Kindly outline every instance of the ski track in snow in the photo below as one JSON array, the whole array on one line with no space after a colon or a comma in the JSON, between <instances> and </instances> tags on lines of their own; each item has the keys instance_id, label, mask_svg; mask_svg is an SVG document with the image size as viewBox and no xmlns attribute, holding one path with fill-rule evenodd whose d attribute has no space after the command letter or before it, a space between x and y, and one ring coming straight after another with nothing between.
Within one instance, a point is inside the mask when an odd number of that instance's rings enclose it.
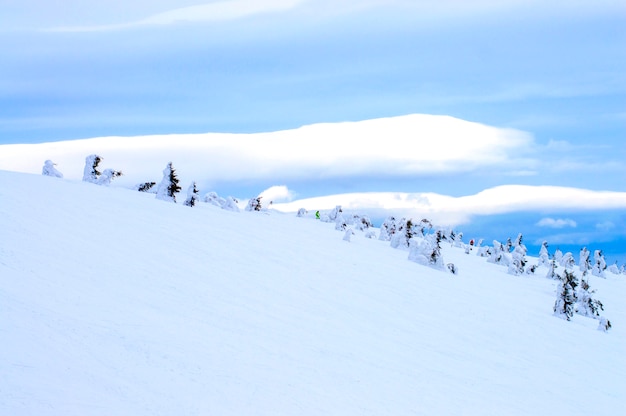
<instances>
[{"instance_id":1,"label":"ski track in snow","mask_svg":"<svg viewBox=\"0 0 626 416\"><path fill-rule=\"evenodd\" d=\"M459 267L456 276L407 261L408 250L390 248L389 243L367 238L359 230L348 243L334 225L278 212L230 212L202 203L192 208L157 200L150 194L42 176L0 171L0 338L0 414L13 415L293 415L553 415L616 415L626 407L626 306L626 278L607 273L607 278L590 277L590 283L614 327L607 334L596 330L598 321L575 315L570 323L552 316L557 282L544 277L548 269L540 266L535 276L512 276L502 267L443 242L443 258Z\"/></svg>"}]
</instances>

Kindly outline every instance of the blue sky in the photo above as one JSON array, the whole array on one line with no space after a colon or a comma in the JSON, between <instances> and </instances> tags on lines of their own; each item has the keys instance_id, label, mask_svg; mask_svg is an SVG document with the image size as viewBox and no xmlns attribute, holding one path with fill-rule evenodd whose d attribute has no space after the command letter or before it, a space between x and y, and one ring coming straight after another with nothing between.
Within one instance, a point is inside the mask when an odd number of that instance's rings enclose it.
<instances>
[{"instance_id":1,"label":"blue sky","mask_svg":"<svg viewBox=\"0 0 626 416\"><path fill-rule=\"evenodd\" d=\"M497 1L308 0L229 1L139 0L66 0L60 3L41 0L2 1L0 18L0 144L35 143L113 135L126 136L171 133L229 132L245 133L282 130L320 122L354 121L416 113L447 115L491 126L521 130L533 138L520 152L527 174L508 175L489 166L459 173L442 172L390 177L364 173L329 178L301 177L286 184L304 197L335 193L375 191L434 192L458 197L503 184L549 185L626 192L626 7L622 0L570 1L501 0ZM626 236L624 214L610 212L616 235ZM251 181L238 185L245 190L276 184ZM546 212L556 218L573 219L560 213ZM598 211L599 225L604 211ZM346 138L358 143L359 137Z\"/></svg>"}]
</instances>

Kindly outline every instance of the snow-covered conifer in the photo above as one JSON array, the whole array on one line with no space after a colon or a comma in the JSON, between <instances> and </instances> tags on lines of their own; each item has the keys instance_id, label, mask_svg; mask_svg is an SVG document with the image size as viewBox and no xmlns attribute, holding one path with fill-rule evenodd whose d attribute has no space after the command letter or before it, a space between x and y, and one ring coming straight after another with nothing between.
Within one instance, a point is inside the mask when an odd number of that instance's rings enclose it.
<instances>
[{"instance_id":1,"label":"snow-covered conifer","mask_svg":"<svg viewBox=\"0 0 626 416\"><path fill-rule=\"evenodd\" d=\"M163 178L158 187L156 197L158 199L167 201L176 202L176 194L182 189L178 184L179 180L177 177L176 172L172 165L170 161L163 171Z\"/></svg>"},{"instance_id":2,"label":"snow-covered conifer","mask_svg":"<svg viewBox=\"0 0 626 416\"><path fill-rule=\"evenodd\" d=\"M59 178L63 178L63 174L55 168L56 164L50 160L46 160L42 169L42 175L46 176L50 176Z\"/></svg>"},{"instance_id":3,"label":"snow-covered conifer","mask_svg":"<svg viewBox=\"0 0 626 416\"><path fill-rule=\"evenodd\" d=\"M328 217L330 221L335 222L339 214L340 216L343 211L341 206L339 205L338 204L335 208L328 213Z\"/></svg>"},{"instance_id":4,"label":"snow-covered conifer","mask_svg":"<svg viewBox=\"0 0 626 416\"><path fill-rule=\"evenodd\" d=\"M601 301L592 298L595 291L590 288L588 281L583 278L576 294L577 304L576 312L581 315L594 318L595 319L599 319L600 313L603 309L603 305Z\"/></svg>"},{"instance_id":5,"label":"snow-covered conifer","mask_svg":"<svg viewBox=\"0 0 626 416\"><path fill-rule=\"evenodd\" d=\"M454 247L463 248L464 245L463 240L463 234L464 233L460 232L456 234L452 242L452 246Z\"/></svg>"},{"instance_id":6,"label":"snow-covered conifer","mask_svg":"<svg viewBox=\"0 0 626 416\"><path fill-rule=\"evenodd\" d=\"M350 228L347 228L344 235L343 240L346 241L350 242L352 234L353 235L355 235L354 231Z\"/></svg>"},{"instance_id":7,"label":"snow-covered conifer","mask_svg":"<svg viewBox=\"0 0 626 416\"><path fill-rule=\"evenodd\" d=\"M604 317L600 317L599 322L600 320L599 325L597 329L601 331L606 332L611 328L611 324L609 320L608 319Z\"/></svg>"},{"instance_id":8,"label":"snow-covered conifer","mask_svg":"<svg viewBox=\"0 0 626 416\"><path fill-rule=\"evenodd\" d=\"M580 252L579 264L579 268L580 270L583 274L591 270L590 255L590 254L589 250L585 247L583 247Z\"/></svg>"},{"instance_id":9,"label":"snow-covered conifer","mask_svg":"<svg viewBox=\"0 0 626 416\"><path fill-rule=\"evenodd\" d=\"M116 171L112 169L105 169L101 174L95 182L99 185L108 186L114 178L121 176L122 176L122 172L120 171Z\"/></svg>"},{"instance_id":10,"label":"snow-covered conifer","mask_svg":"<svg viewBox=\"0 0 626 416\"><path fill-rule=\"evenodd\" d=\"M412 238L410 241L410 246L408 259L411 261L440 270L445 271L446 267L441 252L441 248L440 244L443 237L443 231L439 230L435 233L427 237L429 238Z\"/></svg>"},{"instance_id":11,"label":"snow-covered conifer","mask_svg":"<svg viewBox=\"0 0 626 416\"><path fill-rule=\"evenodd\" d=\"M493 248L487 260L488 262L505 266L509 266L511 264L512 260L507 250L506 246L494 239L493 244Z\"/></svg>"},{"instance_id":12,"label":"snow-covered conifer","mask_svg":"<svg viewBox=\"0 0 626 416\"><path fill-rule=\"evenodd\" d=\"M240 210L239 208L237 199L231 196L229 196L224 199L224 204L223 202L222 208L228 211L239 212Z\"/></svg>"},{"instance_id":13,"label":"snow-covered conifer","mask_svg":"<svg viewBox=\"0 0 626 416\"><path fill-rule=\"evenodd\" d=\"M558 247L555 251L553 258L556 260L557 264L561 264L562 258L563 258L563 254L561 250Z\"/></svg>"},{"instance_id":14,"label":"snow-covered conifer","mask_svg":"<svg viewBox=\"0 0 626 416\"><path fill-rule=\"evenodd\" d=\"M549 259L548 242L544 240L541 246L539 254L539 263L537 264L542 265L548 267L549 265Z\"/></svg>"},{"instance_id":15,"label":"snow-covered conifer","mask_svg":"<svg viewBox=\"0 0 626 416\"><path fill-rule=\"evenodd\" d=\"M390 241L392 236L396 231L396 221L395 217L391 216L387 218L382 224L380 228L379 240L384 241Z\"/></svg>"},{"instance_id":16,"label":"snow-covered conifer","mask_svg":"<svg viewBox=\"0 0 626 416\"><path fill-rule=\"evenodd\" d=\"M607 267L606 262L603 255L601 250L595 250L594 253L594 264L592 268L592 274L595 276L606 278L604 271Z\"/></svg>"},{"instance_id":17,"label":"snow-covered conifer","mask_svg":"<svg viewBox=\"0 0 626 416\"><path fill-rule=\"evenodd\" d=\"M307 215L308 211L304 208L300 208L297 212L297 217L305 217Z\"/></svg>"},{"instance_id":18,"label":"snow-covered conifer","mask_svg":"<svg viewBox=\"0 0 626 416\"><path fill-rule=\"evenodd\" d=\"M156 185L156 182L145 182L135 186L135 189L140 192L149 192L153 193L155 192L153 187Z\"/></svg>"},{"instance_id":19,"label":"snow-covered conifer","mask_svg":"<svg viewBox=\"0 0 626 416\"><path fill-rule=\"evenodd\" d=\"M560 264L562 266L568 269L573 269L576 264L576 262L571 252L566 252L561 259Z\"/></svg>"},{"instance_id":20,"label":"snow-covered conifer","mask_svg":"<svg viewBox=\"0 0 626 416\"><path fill-rule=\"evenodd\" d=\"M187 193L187 197L183 204L186 206L193 207L199 200L198 194L199 192L196 185L196 183L194 180L188 189Z\"/></svg>"},{"instance_id":21,"label":"snow-covered conifer","mask_svg":"<svg viewBox=\"0 0 626 416\"><path fill-rule=\"evenodd\" d=\"M102 173L97 169L102 159L101 157L95 154L93 154L86 157L83 177L82 181L93 183L97 183L99 177Z\"/></svg>"},{"instance_id":22,"label":"snow-covered conifer","mask_svg":"<svg viewBox=\"0 0 626 416\"><path fill-rule=\"evenodd\" d=\"M569 321L572 317L575 310L576 296L575 292L577 284L576 277L572 272L565 270L562 278L558 286L557 293L557 298L555 302L553 310L555 315Z\"/></svg>"},{"instance_id":23,"label":"snow-covered conifer","mask_svg":"<svg viewBox=\"0 0 626 416\"><path fill-rule=\"evenodd\" d=\"M207 193L204 197L204 202L222 208L226 202L225 198L219 197L217 193L213 191Z\"/></svg>"},{"instance_id":24,"label":"snow-covered conifer","mask_svg":"<svg viewBox=\"0 0 626 416\"><path fill-rule=\"evenodd\" d=\"M458 274L458 270L454 264L455 263L448 263L446 266L449 271L454 275Z\"/></svg>"},{"instance_id":25,"label":"snow-covered conifer","mask_svg":"<svg viewBox=\"0 0 626 416\"><path fill-rule=\"evenodd\" d=\"M403 218L396 223L396 230L394 234L391 238L390 243L391 247L396 248L409 248L409 242L415 234L414 227L412 220L408 220L405 218Z\"/></svg>"},{"instance_id":26,"label":"snow-covered conifer","mask_svg":"<svg viewBox=\"0 0 626 416\"><path fill-rule=\"evenodd\" d=\"M615 263L609 266L607 269L610 272L617 275L621 273L619 267L617 263L617 261L615 261Z\"/></svg>"},{"instance_id":27,"label":"snow-covered conifer","mask_svg":"<svg viewBox=\"0 0 626 416\"><path fill-rule=\"evenodd\" d=\"M261 199L264 197L260 196L255 197L257 198L252 198L249 200L247 205L245 209L247 211L260 211L262 210L262 206Z\"/></svg>"},{"instance_id":28,"label":"snow-covered conifer","mask_svg":"<svg viewBox=\"0 0 626 416\"><path fill-rule=\"evenodd\" d=\"M335 229L341 231L346 230L348 226L348 225L343 216L340 212L335 217Z\"/></svg>"},{"instance_id":29,"label":"snow-covered conifer","mask_svg":"<svg viewBox=\"0 0 626 416\"><path fill-rule=\"evenodd\" d=\"M553 279L559 279L559 275L556 271L558 267L555 257L549 262L548 267L548 271L546 275L546 278Z\"/></svg>"}]
</instances>

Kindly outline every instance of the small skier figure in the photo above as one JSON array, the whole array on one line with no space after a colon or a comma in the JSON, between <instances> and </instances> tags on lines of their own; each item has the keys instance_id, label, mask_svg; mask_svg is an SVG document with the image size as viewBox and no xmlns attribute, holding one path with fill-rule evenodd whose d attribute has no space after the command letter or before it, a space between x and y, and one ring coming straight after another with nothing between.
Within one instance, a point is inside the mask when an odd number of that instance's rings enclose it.
<instances>
[{"instance_id":1,"label":"small skier figure","mask_svg":"<svg viewBox=\"0 0 626 416\"><path fill-rule=\"evenodd\" d=\"M315 214L316 219L320 219L320 212L318 209Z\"/></svg>"}]
</instances>

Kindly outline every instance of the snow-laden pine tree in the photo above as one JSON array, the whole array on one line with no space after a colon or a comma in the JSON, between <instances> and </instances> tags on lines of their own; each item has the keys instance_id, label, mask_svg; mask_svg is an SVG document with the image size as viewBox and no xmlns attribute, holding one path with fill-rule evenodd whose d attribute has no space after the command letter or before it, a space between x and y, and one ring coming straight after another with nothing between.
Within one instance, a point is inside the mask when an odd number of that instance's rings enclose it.
<instances>
[{"instance_id":1,"label":"snow-laden pine tree","mask_svg":"<svg viewBox=\"0 0 626 416\"><path fill-rule=\"evenodd\" d=\"M595 291L590 288L588 281L583 278L581 281L580 286L576 293L577 302L576 307L576 311L578 314L596 319L600 319L600 313L603 309L603 305L601 301L592 298Z\"/></svg>"},{"instance_id":2,"label":"snow-laden pine tree","mask_svg":"<svg viewBox=\"0 0 626 416\"><path fill-rule=\"evenodd\" d=\"M585 247L583 247L580 252L579 263L579 267L580 271L584 274L589 271L591 270L590 255L590 254L589 250Z\"/></svg>"},{"instance_id":3,"label":"snow-laden pine tree","mask_svg":"<svg viewBox=\"0 0 626 416\"><path fill-rule=\"evenodd\" d=\"M561 259L560 264L562 266L568 269L573 269L576 264L576 262L572 253L570 252L566 252Z\"/></svg>"},{"instance_id":4,"label":"snow-laden pine tree","mask_svg":"<svg viewBox=\"0 0 626 416\"><path fill-rule=\"evenodd\" d=\"M604 271L607 267L606 262L603 255L601 250L595 250L594 253L594 264L592 268L592 274L595 276L606 278Z\"/></svg>"},{"instance_id":5,"label":"snow-laden pine tree","mask_svg":"<svg viewBox=\"0 0 626 416\"><path fill-rule=\"evenodd\" d=\"M542 243L539 254L539 259L538 264L541 265L548 267L550 259L548 248L548 242L544 240Z\"/></svg>"},{"instance_id":6,"label":"snow-laden pine tree","mask_svg":"<svg viewBox=\"0 0 626 416\"><path fill-rule=\"evenodd\" d=\"M264 197L260 196L255 197L257 198L252 198L249 200L247 205L245 209L247 211L260 211L262 210L262 206L261 199Z\"/></svg>"},{"instance_id":7,"label":"snow-laden pine tree","mask_svg":"<svg viewBox=\"0 0 626 416\"><path fill-rule=\"evenodd\" d=\"M335 208L328 213L328 218L330 222L335 222L338 216L342 214L343 211L341 206L339 205L338 204Z\"/></svg>"},{"instance_id":8,"label":"snow-laden pine tree","mask_svg":"<svg viewBox=\"0 0 626 416\"><path fill-rule=\"evenodd\" d=\"M501 265L508 267L511 264L512 260L507 250L508 244L506 246L494 239L493 243L493 247L487 260L488 262Z\"/></svg>"},{"instance_id":9,"label":"snow-laden pine tree","mask_svg":"<svg viewBox=\"0 0 626 416\"><path fill-rule=\"evenodd\" d=\"M335 229L341 231L346 230L348 227L347 221L343 217L342 213L338 213L335 217Z\"/></svg>"},{"instance_id":10,"label":"snow-laden pine tree","mask_svg":"<svg viewBox=\"0 0 626 416\"><path fill-rule=\"evenodd\" d=\"M459 232L455 234L454 238L451 243L453 247L463 248L464 247L463 238L463 233L461 232Z\"/></svg>"},{"instance_id":11,"label":"snow-laden pine tree","mask_svg":"<svg viewBox=\"0 0 626 416\"><path fill-rule=\"evenodd\" d=\"M615 274L617 275L621 273L620 269L616 260L615 263L609 266L608 266L607 270L613 274Z\"/></svg>"},{"instance_id":12,"label":"snow-laden pine tree","mask_svg":"<svg viewBox=\"0 0 626 416\"><path fill-rule=\"evenodd\" d=\"M391 238L390 243L391 247L396 248L409 248L409 243L412 238L416 235L413 223L411 219L401 218L396 224L395 232Z\"/></svg>"},{"instance_id":13,"label":"snow-laden pine tree","mask_svg":"<svg viewBox=\"0 0 626 416\"><path fill-rule=\"evenodd\" d=\"M577 281L576 276L572 272L565 270L557 289L557 297L553 309L555 316L565 319L569 321L572 317L575 311L576 297L576 291Z\"/></svg>"},{"instance_id":14,"label":"snow-laden pine tree","mask_svg":"<svg viewBox=\"0 0 626 416\"><path fill-rule=\"evenodd\" d=\"M604 317L600 317L599 322L600 320L599 325L597 329L601 331L606 332L611 328L611 324L609 320L608 319Z\"/></svg>"},{"instance_id":15,"label":"snow-laden pine tree","mask_svg":"<svg viewBox=\"0 0 626 416\"><path fill-rule=\"evenodd\" d=\"M176 203L176 194L182 189L178 184L179 180L177 177L176 172L172 165L170 161L163 171L163 178L158 187L157 191L156 198L161 200L170 201Z\"/></svg>"},{"instance_id":16,"label":"snow-laden pine tree","mask_svg":"<svg viewBox=\"0 0 626 416\"><path fill-rule=\"evenodd\" d=\"M46 176L50 176L59 178L63 178L63 174L55 168L56 164L50 160L46 160L42 169L42 175Z\"/></svg>"},{"instance_id":17,"label":"snow-laden pine tree","mask_svg":"<svg viewBox=\"0 0 626 416\"><path fill-rule=\"evenodd\" d=\"M563 257L563 253L558 247L555 251L553 258L554 258L557 263L557 264L561 264L561 262Z\"/></svg>"},{"instance_id":18,"label":"snow-laden pine tree","mask_svg":"<svg viewBox=\"0 0 626 416\"><path fill-rule=\"evenodd\" d=\"M556 271L558 267L555 257L549 262L548 267L548 271L546 275L546 278L553 279L559 279L559 275Z\"/></svg>"},{"instance_id":19,"label":"snow-laden pine tree","mask_svg":"<svg viewBox=\"0 0 626 416\"><path fill-rule=\"evenodd\" d=\"M204 202L217 206L221 208L225 203L226 202L224 198L219 197L217 193L212 191L212 192L207 193L204 198Z\"/></svg>"},{"instance_id":20,"label":"snow-laden pine tree","mask_svg":"<svg viewBox=\"0 0 626 416\"><path fill-rule=\"evenodd\" d=\"M122 172L111 169L105 169L98 178L96 182L99 185L108 186L114 178L121 176L122 176Z\"/></svg>"},{"instance_id":21,"label":"snow-laden pine tree","mask_svg":"<svg viewBox=\"0 0 626 416\"><path fill-rule=\"evenodd\" d=\"M239 212L240 210L239 208L237 199L231 196L229 196L225 198L225 202L222 206L223 209L228 211Z\"/></svg>"},{"instance_id":22,"label":"snow-laden pine tree","mask_svg":"<svg viewBox=\"0 0 626 416\"><path fill-rule=\"evenodd\" d=\"M351 236L355 235L354 231L351 228L347 228L344 235L343 240L349 242L351 241Z\"/></svg>"},{"instance_id":23,"label":"snow-laden pine tree","mask_svg":"<svg viewBox=\"0 0 626 416\"><path fill-rule=\"evenodd\" d=\"M394 216L388 216L381 225L380 229L379 240L384 241L390 241L392 236L396 231L396 220Z\"/></svg>"},{"instance_id":24,"label":"snow-laden pine tree","mask_svg":"<svg viewBox=\"0 0 626 416\"><path fill-rule=\"evenodd\" d=\"M199 194L196 184L195 180L190 186L188 189L187 193L187 197L184 203L185 206L194 207L199 200L198 192Z\"/></svg>"},{"instance_id":25,"label":"snow-laden pine tree","mask_svg":"<svg viewBox=\"0 0 626 416\"><path fill-rule=\"evenodd\" d=\"M509 274L520 275L524 273L524 269L527 262L526 256L527 250L526 246L522 243L523 239L521 232L516 239L513 244L513 252L511 253L512 261L510 265L508 270Z\"/></svg>"},{"instance_id":26,"label":"snow-laden pine tree","mask_svg":"<svg viewBox=\"0 0 626 416\"><path fill-rule=\"evenodd\" d=\"M308 211L304 208L300 208L297 212L297 217L305 217L307 215Z\"/></svg>"},{"instance_id":27,"label":"snow-laden pine tree","mask_svg":"<svg viewBox=\"0 0 626 416\"><path fill-rule=\"evenodd\" d=\"M417 237L410 240L409 254L408 259L411 261L440 270L445 271L446 267L441 252L441 243L444 233L439 229L438 231L423 238Z\"/></svg>"},{"instance_id":28,"label":"snow-laden pine tree","mask_svg":"<svg viewBox=\"0 0 626 416\"><path fill-rule=\"evenodd\" d=\"M82 181L93 183L97 183L99 177L102 173L97 169L102 159L99 155L93 154L86 157L83 177Z\"/></svg>"},{"instance_id":29,"label":"snow-laden pine tree","mask_svg":"<svg viewBox=\"0 0 626 416\"><path fill-rule=\"evenodd\" d=\"M156 186L156 182L145 182L135 186L135 189L140 192L156 193L155 192L157 191L153 188L155 184Z\"/></svg>"}]
</instances>

